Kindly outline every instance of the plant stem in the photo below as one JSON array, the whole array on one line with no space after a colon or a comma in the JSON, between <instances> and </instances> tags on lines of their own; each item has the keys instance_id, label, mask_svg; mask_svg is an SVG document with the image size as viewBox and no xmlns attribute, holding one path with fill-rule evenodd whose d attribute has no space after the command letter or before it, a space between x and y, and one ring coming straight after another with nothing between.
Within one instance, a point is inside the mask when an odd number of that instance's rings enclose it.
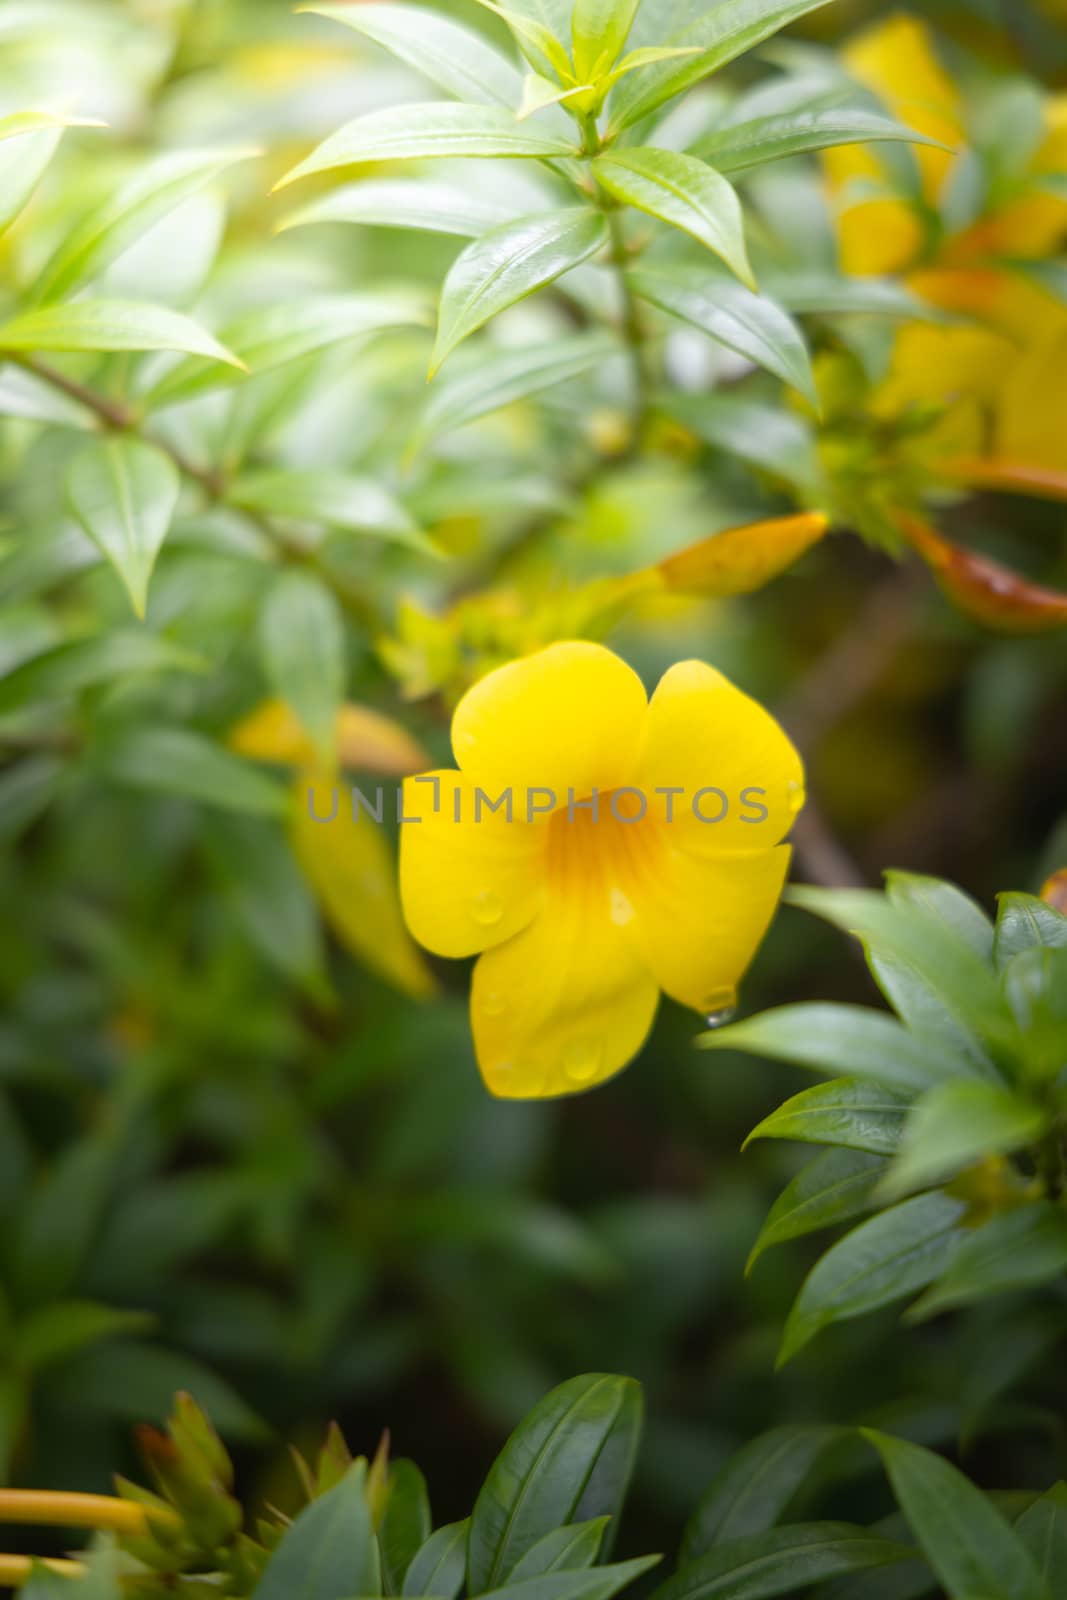
<instances>
[{"instance_id":1,"label":"plant stem","mask_svg":"<svg viewBox=\"0 0 1067 1600\"><path fill-rule=\"evenodd\" d=\"M0 1489L0 1522L108 1529L125 1533L144 1534L153 1519L177 1526L177 1515L161 1508L151 1514L141 1505L113 1496L46 1490Z\"/></svg>"},{"instance_id":2,"label":"plant stem","mask_svg":"<svg viewBox=\"0 0 1067 1600\"><path fill-rule=\"evenodd\" d=\"M49 1571L68 1578L84 1577L88 1570L83 1564L75 1561L58 1558L36 1558L28 1556L0 1553L0 1587L19 1587L30 1578L35 1559Z\"/></svg>"}]
</instances>

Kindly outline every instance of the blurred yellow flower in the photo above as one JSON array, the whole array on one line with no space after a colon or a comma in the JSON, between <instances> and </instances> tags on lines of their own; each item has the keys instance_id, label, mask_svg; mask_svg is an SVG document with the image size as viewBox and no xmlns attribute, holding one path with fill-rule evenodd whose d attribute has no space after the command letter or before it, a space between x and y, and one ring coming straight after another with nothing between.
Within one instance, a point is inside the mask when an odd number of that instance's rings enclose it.
<instances>
[{"instance_id":1,"label":"blurred yellow flower","mask_svg":"<svg viewBox=\"0 0 1067 1600\"><path fill-rule=\"evenodd\" d=\"M662 992L705 1015L727 1010L775 910L791 852L781 844L804 800L801 759L773 717L713 668L699 661L680 662L665 674L649 703L638 675L614 653L596 643L559 642L491 672L465 694L452 719L452 746L458 767L406 779L400 857L401 896L409 928L425 947L448 958L478 955L471 990L472 1027L479 1064L490 1091L501 1097L527 1098L577 1093L616 1074L642 1048Z\"/></svg>"}]
</instances>

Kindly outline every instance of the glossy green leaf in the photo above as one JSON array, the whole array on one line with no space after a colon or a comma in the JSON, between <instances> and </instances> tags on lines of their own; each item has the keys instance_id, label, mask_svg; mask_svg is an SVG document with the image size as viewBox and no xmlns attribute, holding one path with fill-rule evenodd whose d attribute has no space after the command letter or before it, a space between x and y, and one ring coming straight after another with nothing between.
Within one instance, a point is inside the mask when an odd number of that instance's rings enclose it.
<instances>
[{"instance_id":1,"label":"glossy green leaf","mask_svg":"<svg viewBox=\"0 0 1067 1600\"><path fill-rule=\"evenodd\" d=\"M186 728L139 726L110 737L96 753L100 769L109 779L140 789L178 796L233 811L270 816L285 816L289 808L288 791L250 762L246 762L198 732Z\"/></svg>"},{"instance_id":2,"label":"glossy green leaf","mask_svg":"<svg viewBox=\"0 0 1067 1600\"><path fill-rule=\"evenodd\" d=\"M297 8L340 22L377 44L459 100L477 103L494 103L512 108L517 104L521 87L520 76L513 64L480 35L438 11L404 3L376 3L370 0L359 5L311 4Z\"/></svg>"},{"instance_id":3,"label":"glossy green leaf","mask_svg":"<svg viewBox=\"0 0 1067 1600\"><path fill-rule=\"evenodd\" d=\"M882 1194L895 1197L948 1178L982 1159L1013 1152L1037 1141L1047 1129L1048 1115L1038 1106L1012 1090L985 1083L960 1083L940 1086L927 1092L913 1107L898 1153L883 1181Z\"/></svg>"},{"instance_id":4,"label":"glossy green leaf","mask_svg":"<svg viewBox=\"0 0 1067 1600\"><path fill-rule=\"evenodd\" d=\"M448 429L461 427L509 404L565 382L619 353L619 342L614 334L592 331L528 346L481 353L477 363L435 379L415 432L416 442Z\"/></svg>"},{"instance_id":5,"label":"glossy green leaf","mask_svg":"<svg viewBox=\"0 0 1067 1600\"><path fill-rule=\"evenodd\" d=\"M131 350L171 350L206 358L240 369L244 363L191 318L170 309L141 302L87 299L28 311L0 327L0 351L39 352L51 351L92 352Z\"/></svg>"},{"instance_id":6,"label":"glossy green leaf","mask_svg":"<svg viewBox=\"0 0 1067 1600\"><path fill-rule=\"evenodd\" d=\"M989 961L993 954L994 928L992 921L974 899L955 885L932 876L892 869L885 873L887 897L892 905L910 907L922 913L967 943L981 960Z\"/></svg>"},{"instance_id":7,"label":"glossy green leaf","mask_svg":"<svg viewBox=\"0 0 1067 1600\"><path fill-rule=\"evenodd\" d=\"M431 377L458 344L494 316L589 258L606 243L606 224L600 212L584 207L574 207L520 219L490 231L466 247L451 268L442 287L437 335L430 363Z\"/></svg>"},{"instance_id":8,"label":"glossy green leaf","mask_svg":"<svg viewBox=\"0 0 1067 1600\"><path fill-rule=\"evenodd\" d=\"M762 1253L772 1246L851 1219L875 1208L875 1193L887 1166L886 1158L844 1148L832 1148L805 1166L781 1193L768 1214L746 1263L746 1272L750 1271Z\"/></svg>"},{"instance_id":9,"label":"glossy green leaf","mask_svg":"<svg viewBox=\"0 0 1067 1600\"><path fill-rule=\"evenodd\" d=\"M381 1593L378 1555L365 1496L365 1465L356 1463L338 1484L307 1506L286 1530L253 1592L254 1600L349 1600L353 1596L373 1596Z\"/></svg>"},{"instance_id":10,"label":"glossy green leaf","mask_svg":"<svg viewBox=\"0 0 1067 1600\"><path fill-rule=\"evenodd\" d=\"M181 478L173 462L160 451L130 436L95 440L74 458L67 473L66 489L69 506L83 528L111 564L127 592L135 614L142 618L145 613L149 580L160 548L169 530L181 489Z\"/></svg>"},{"instance_id":11,"label":"glossy green leaf","mask_svg":"<svg viewBox=\"0 0 1067 1600\"><path fill-rule=\"evenodd\" d=\"M975 1072L965 1057L944 1054L908 1032L894 1017L870 1008L812 1002L779 1007L718 1030L702 1034L697 1042L703 1049L739 1050L826 1073L873 1080L902 1091L920 1092L946 1080L972 1078Z\"/></svg>"},{"instance_id":12,"label":"glossy green leaf","mask_svg":"<svg viewBox=\"0 0 1067 1600\"><path fill-rule=\"evenodd\" d=\"M259 644L265 672L273 691L288 704L314 743L324 764L333 760L336 721L344 696L347 673L345 627L338 601L322 581L311 572L292 570L282 573L269 588L259 615Z\"/></svg>"},{"instance_id":13,"label":"glossy green leaf","mask_svg":"<svg viewBox=\"0 0 1067 1600\"><path fill-rule=\"evenodd\" d=\"M1021 893L1003 893L998 898L998 915L995 934L995 959L998 970L1002 971L1014 957L1033 947L1060 948L1067 945L1067 917L1037 897Z\"/></svg>"},{"instance_id":14,"label":"glossy green leaf","mask_svg":"<svg viewBox=\"0 0 1067 1600\"><path fill-rule=\"evenodd\" d=\"M960 1222L966 1211L965 1204L945 1194L933 1193L912 1198L864 1222L829 1249L808 1275L790 1312L778 1360L782 1366L827 1325L861 1316L920 1290L945 1271L961 1241Z\"/></svg>"},{"instance_id":15,"label":"glossy green leaf","mask_svg":"<svg viewBox=\"0 0 1067 1600\"><path fill-rule=\"evenodd\" d=\"M615 61L624 46L638 8L638 0L575 0L571 21L571 33L575 70L579 78L603 74Z\"/></svg>"},{"instance_id":16,"label":"glossy green leaf","mask_svg":"<svg viewBox=\"0 0 1067 1600\"><path fill-rule=\"evenodd\" d=\"M409 545L428 553L436 553L427 539L421 535L410 514L391 492L373 479L361 475L308 469L266 469L241 475L228 489L226 498L232 504L292 520L319 523L342 530L363 533Z\"/></svg>"},{"instance_id":17,"label":"glossy green leaf","mask_svg":"<svg viewBox=\"0 0 1067 1600\"><path fill-rule=\"evenodd\" d=\"M469 1519L441 1526L430 1536L414 1556L404 1577L402 1592L405 1597L435 1596L439 1600L457 1600L465 1582Z\"/></svg>"},{"instance_id":18,"label":"glossy green leaf","mask_svg":"<svg viewBox=\"0 0 1067 1600\"><path fill-rule=\"evenodd\" d=\"M548 1394L515 1430L494 1464L478 1496L471 1522L468 1556L468 1587L473 1595L491 1589L510 1578L518 1562L541 1538L562 1526L605 1516L618 1516L628 1486L641 1429L642 1407L641 1390L632 1379L593 1373L569 1380Z\"/></svg>"},{"instance_id":19,"label":"glossy green leaf","mask_svg":"<svg viewBox=\"0 0 1067 1600\"><path fill-rule=\"evenodd\" d=\"M511 1583L518 1583L526 1579L557 1571L583 1570L596 1564L609 1519L602 1517L582 1523L568 1525L548 1533L529 1549L516 1565L511 1575Z\"/></svg>"},{"instance_id":20,"label":"glossy green leaf","mask_svg":"<svg viewBox=\"0 0 1067 1600\"><path fill-rule=\"evenodd\" d=\"M577 154L577 147L559 136L548 134L516 120L514 113L494 106L471 106L453 102L429 102L416 105L392 106L365 114L344 125L280 180L278 189L306 176L344 166L400 160L470 157L485 158L528 158L565 157Z\"/></svg>"},{"instance_id":21,"label":"glossy green leaf","mask_svg":"<svg viewBox=\"0 0 1067 1600\"><path fill-rule=\"evenodd\" d=\"M29 658L0 682L0 714L37 702L75 695L88 688L119 679L133 679L142 674L170 672L204 672L208 662L165 637L143 629L128 628L66 642Z\"/></svg>"},{"instance_id":22,"label":"glossy green leaf","mask_svg":"<svg viewBox=\"0 0 1067 1600\"><path fill-rule=\"evenodd\" d=\"M1067 1213L1044 1201L998 1214L967 1235L946 1274L908 1311L908 1320L915 1321L997 1294L1019 1291L1062 1279L1067 1273Z\"/></svg>"},{"instance_id":23,"label":"glossy green leaf","mask_svg":"<svg viewBox=\"0 0 1067 1600\"><path fill-rule=\"evenodd\" d=\"M1067 1593L1067 1483L1061 1481L1025 1511L1015 1524L1016 1535L1028 1550L1044 1580L1051 1598Z\"/></svg>"},{"instance_id":24,"label":"glossy green leaf","mask_svg":"<svg viewBox=\"0 0 1067 1600\"><path fill-rule=\"evenodd\" d=\"M938 143L901 123L871 111L847 107L829 107L754 118L748 121L731 123L703 135L689 147L691 152L726 174L747 170L766 163L837 146L878 142L902 142L920 145L934 145Z\"/></svg>"},{"instance_id":25,"label":"glossy green leaf","mask_svg":"<svg viewBox=\"0 0 1067 1600\"><path fill-rule=\"evenodd\" d=\"M753 293L724 274L686 267L631 270L630 281L638 294L667 313L695 327L729 349L770 371L817 404L817 397L808 351L799 329L786 312L768 298Z\"/></svg>"},{"instance_id":26,"label":"glossy green leaf","mask_svg":"<svg viewBox=\"0 0 1067 1600\"><path fill-rule=\"evenodd\" d=\"M370 178L334 189L284 219L279 231L317 223L338 222L423 230L473 238L509 220L515 212L456 184L417 178L390 178Z\"/></svg>"},{"instance_id":27,"label":"glossy green leaf","mask_svg":"<svg viewBox=\"0 0 1067 1600\"><path fill-rule=\"evenodd\" d=\"M856 1079L836 1079L815 1086L791 1098L753 1129L745 1143L761 1138L776 1138L839 1146L880 1155L892 1155L898 1148L911 1102L911 1096Z\"/></svg>"},{"instance_id":28,"label":"glossy green leaf","mask_svg":"<svg viewBox=\"0 0 1067 1600\"><path fill-rule=\"evenodd\" d=\"M1027 1547L986 1497L954 1466L921 1446L865 1428L862 1432L881 1457L897 1499L938 1578L954 1600L1050 1600L1050 1594Z\"/></svg>"},{"instance_id":29,"label":"glossy green leaf","mask_svg":"<svg viewBox=\"0 0 1067 1600\"><path fill-rule=\"evenodd\" d=\"M65 128L72 126L104 126L97 121L65 117L60 113L31 111L11 114L0 119L0 233L6 230L24 208L57 150Z\"/></svg>"},{"instance_id":30,"label":"glossy green leaf","mask_svg":"<svg viewBox=\"0 0 1067 1600\"><path fill-rule=\"evenodd\" d=\"M609 1600L661 1560L657 1555L586 1570L558 1570L519 1580L512 1576L504 1586L488 1591L483 1600Z\"/></svg>"},{"instance_id":31,"label":"glossy green leaf","mask_svg":"<svg viewBox=\"0 0 1067 1600\"><path fill-rule=\"evenodd\" d=\"M424 1476L414 1462L402 1458L390 1463L387 1480L385 1509L377 1533L381 1562L384 1594L391 1595L401 1594L404 1576L416 1555L430 1536L432 1525L430 1503Z\"/></svg>"},{"instance_id":32,"label":"glossy green leaf","mask_svg":"<svg viewBox=\"0 0 1067 1600\"><path fill-rule=\"evenodd\" d=\"M695 157L671 151L639 147L606 153L595 159L592 166L598 182L613 197L690 234L721 258L744 283L756 288L746 249L741 205L735 190L719 173Z\"/></svg>"},{"instance_id":33,"label":"glossy green leaf","mask_svg":"<svg viewBox=\"0 0 1067 1600\"><path fill-rule=\"evenodd\" d=\"M761 1434L732 1455L701 1498L685 1529L678 1561L684 1570L718 1544L762 1533L775 1525L823 1456L835 1445L849 1436L849 1429L834 1425L802 1424L777 1427Z\"/></svg>"},{"instance_id":34,"label":"glossy green leaf","mask_svg":"<svg viewBox=\"0 0 1067 1600\"><path fill-rule=\"evenodd\" d=\"M61 241L36 280L33 297L36 302L54 301L69 295L94 278L165 216L230 166L257 153L249 150L225 151L180 150L164 153L145 165L78 224Z\"/></svg>"},{"instance_id":35,"label":"glossy green leaf","mask_svg":"<svg viewBox=\"0 0 1067 1600\"><path fill-rule=\"evenodd\" d=\"M847 1573L875 1569L904 1560L910 1555L908 1548L846 1523L796 1523L720 1543L654 1591L653 1600L767 1600L771 1597L793 1595L814 1583Z\"/></svg>"},{"instance_id":36,"label":"glossy green leaf","mask_svg":"<svg viewBox=\"0 0 1067 1600\"><path fill-rule=\"evenodd\" d=\"M828 0L722 0L700 17L658 42L664 47L697 48L700 53L663 62L638 75L630 75L615 89L610 104L610 130L614 133L632 125L687 88L758 45L789 24L825 4Z\"/></svg>"}]
</instances>

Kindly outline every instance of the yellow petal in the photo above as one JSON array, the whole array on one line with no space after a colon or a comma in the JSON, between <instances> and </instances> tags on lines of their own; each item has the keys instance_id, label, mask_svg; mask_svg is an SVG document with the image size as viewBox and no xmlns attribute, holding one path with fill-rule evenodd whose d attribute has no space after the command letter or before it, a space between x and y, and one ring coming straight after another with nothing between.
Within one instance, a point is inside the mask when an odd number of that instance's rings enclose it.
<instances>
[{"instance_id":1,"label":"yellow petal","mask_svg":"<svg viewBox=\"0 0 1067 1600\"><path fill-rule=\"evenodd\" d=\"M650 702L644 753L633 783L646 791L670 787L685 791L675 799L672 822L664 823L680 847L705 857L769 850L784 838L804 802L804 772L799 754L773 716L715 669L699 661L686 661L673 666L662 678ZM668 816L666 796L657 815Z\"/></svg>"},{"instance_id":2,"label":"yellow petal","mask_svg":"<svg viewBox=\"0 0 1067 1600\"><path fill-rule=\"evenodd\" d=\"M916 322L901 329L895 343L890 373L877 392L876 409L883 415L893 415L913 405L946 405L962 399L977 400L986 406L993 404L1006 372L1017 358L1018 348L1001 335L990 330L971 327L944 327Z\"/></svg>"},{"instance_id":3,"label":"yellow petal","mask_svg":"<svg viewBox=\"0 0 1067 1600\"><path fill-rule=\"evenodd\" d=\"M635 915L627 931L662 989L674 999L706 1015L734 1007L737 987L768 927L780 897L792 852L786 845L756 854L709 860L673 846L659 854L655 872L633 882L629 890Z\"/></svg>"},{"instance_id":4,"label":"yellow petal","mask_svg":"<svg viewBox=\"0 0 1067 1600\"><path fill-rule=\"evenodd\" d=\"M426 752L401 724L364 706L349 702L339 710L336 725L336 742L339 764L352 770L398 775L423 770L430 763ZM315 763L314 745L289 707L279 699L262 702L230 732L230 747L252 759L308 767Z\"/></svg>"},{"instance_id":5,"label":"yellow petal","mask_svg":"<svg viewBox=\"0 0 1067 1600\"><path fill-rule=\"evenodd\" d=\"M577 1093L603 1082L621 1070L639 1051L653 1022L658 1000L658 987L624 932L610 920L605 901L600 895L552 893L535 921L513 939L481 955L474 969L471 996L471 1020L478 1062L489 1091L502 1098L536 1098Z\"/></svg>"},{"instance_id":6,"label":"yellow petal","mask_svg":"<svg viewBox=\"0 0 1067 1600\"><path fill-rule=\"evenodd\" d=\"M605 790L626 783L639 753L647 700L641 680L623 660L601 645L578 641L561 642L492 671L469 690L455 710L452 727L453 750L460 769L484 785L512 785L525 813L525 791L538 787L552 792L560 805L567 802L569 788L582 795L595 787Z\"/></svg>"},{"instance_id":7,"label":"yellow petal","mask_svg":"<svg viewBox=\"0 0 1067 1600\"><path fill-rule=\"evenodd\" d=\"M1016 361L1006 376L998 409L996 432L996 454L1002 458L1059 473L1067 471L1067 337L1066 333L1057 340L1035 345Z\"/></svg>"},{"instance_id":8,"label":"yellow petal","mask_svg":"<svg viewBox=\"0 0 1067 1600\"><path fill-rule=\"evenodd\" d=\"M961 134L961 108L957 90L938 60L932 34L921 21L899 13L861 33L843 52L845 64L857 79L885 101L893 114L921 133L951 145L959 141ZM924 195L934 201L953 159L951 153L926 146L913 148L922 175Z\"/></svg>"},{"instance_id":9,"label":"yellow petal","mask_svg":"<svg viewBox=\"0 0 1067 1600\"><path fill-rule=\"evenodd\" d=\"M340 941L362 963L411 996L422 999L436 991L437 984L404 925L397 893L395 866L382 827L364 812L354 822L346 787L306 770L296 780L292 824L294 851ZM330 818L334 794L337 798L336 816L327 822L316 818Z\"/></svg>"},{"instance_id":10,"label":"yellow petal","mask_svg":"<svg viewBox=\"0 0 1067 1600\"><path fill-rule=\"evenodd\" d=\"M913 208L903 201L889 198L865 200L850 206L838 215L841 268L847 274L859 276L893 274L906 269L920 253L923 243L923 227Z\"/></svg>"},{"instance_id":11,"label":"yellow petal","mask_svg":"<svg viewBox=\"0 0 1067 1600\"><path fill-rule=\"evenodd\" d=\"M546 829L519 820L507 821L507 809L491 810L489 805L500 800L500 790L481 790L478 781L452 771L438 771L405 781L400 848L400 892L407 925L420 943L441 956L460 957L476 954L512 937L534 918L542 902Z\"/></svg>"}]
</instances>

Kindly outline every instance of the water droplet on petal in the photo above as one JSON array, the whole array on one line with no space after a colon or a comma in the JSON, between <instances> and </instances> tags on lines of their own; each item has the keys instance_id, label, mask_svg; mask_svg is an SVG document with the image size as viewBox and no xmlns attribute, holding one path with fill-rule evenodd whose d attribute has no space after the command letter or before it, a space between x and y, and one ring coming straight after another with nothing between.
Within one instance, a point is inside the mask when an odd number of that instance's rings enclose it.
<instances>
[{"instance_id":1,"label":"water droplet on petal","mask_svg":"<svg viewBox=\"0 0 1067 1600\"><path fill-rule=\"evenodd\" d=\"M563 1067L566 1077L576 1084L588 1083L595 1077L600 1067L603 1053L601 1041L590 1038L572 1040L565 1048L563 1054Z\"/></svg>"},{"instance_id":2,"label":"water droplet on petal","mask_svg":"<svg viewBox=\"0 0 1067 1600\"><path fill-rule=\"evenodd\" d=\"M737 1006L737 992L733 986L725 985L711 991L705 998L700 1008L705 1014L706 1025L710 1029L715 1029L723 1026L730 1022L736 1014Z\"/></svg>"},{"instance_id":3,"label":"water droplet on petal","mask_svg":"<svg viewBox=\"0 0 1067 1600\"><path fill-rule=\"evenodd\" d=\"M610 914L612 922L619 927L624 926L633 920L635 914L633 906L627 896L619 888L613 888L610 895Z\"/></svg>"},{"instance_id":4,"label":"water droplet on petal","mask_svg":"<svg viewBox=\"0 0 1067 1600\"><path fill-rule=\"evenodd\" d=\"M490 991L480 998L480 1009L484 1015L493 1017L502 1015L506 1008L506 1003L503 995L495 991ZM501 1070L498 1066L497 1070Z\"/></svg>"},{"instance_id":5,"label":"water droplet on petal","mask_svg":"<svg viewBox=\"0 0 1067 1600\"><path fill-rule=\"evenodd\" d=\"M786 796L786 807L792 816L798 814L805 804L806 796L804 785L792 779L787 785Z\"/></svg>"},{"instance_id":6,"label":"water droplet on petal","mask_svg":"<svg viewBox=\"0 0 1067 1600\"><path fill-rule=\"evenodd\" d=\"M475 921L484 926L491 926L499 922L503 915L503 903L499 896L490 890L483 890L472 896L468 903L470 914Z\"/></svg>"}]
</instances>

